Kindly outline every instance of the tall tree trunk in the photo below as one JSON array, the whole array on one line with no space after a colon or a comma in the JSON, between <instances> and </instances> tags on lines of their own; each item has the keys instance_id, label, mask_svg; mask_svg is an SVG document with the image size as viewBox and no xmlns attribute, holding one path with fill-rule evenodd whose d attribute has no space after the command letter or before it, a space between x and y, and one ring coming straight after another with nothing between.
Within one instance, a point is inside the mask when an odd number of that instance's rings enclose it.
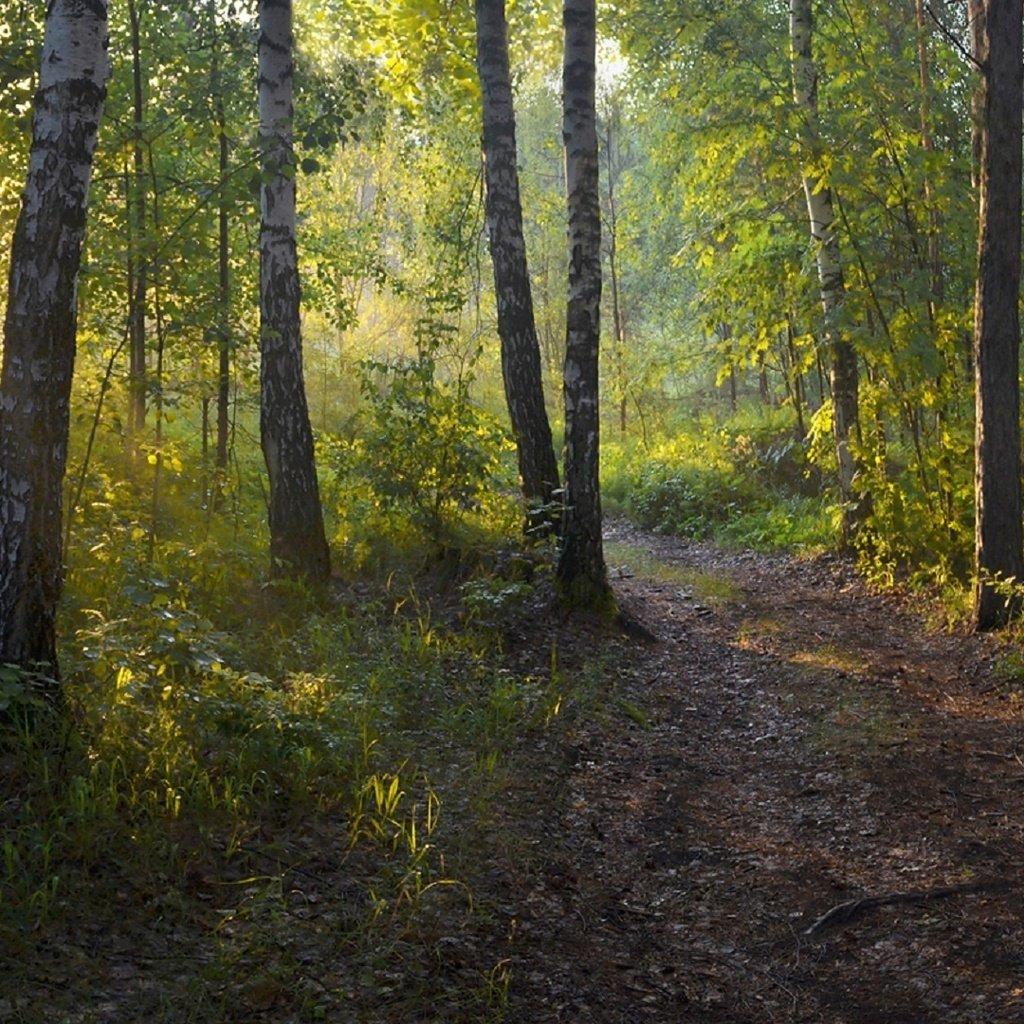
<instances>
[{"instance_id":1,"label":"tall tree trunk","mask_svg":"<svg viewBox=\"0 0 1024 1024\"><path fill-rule=\"evenodd\" d=\"M47 13L39 89L35 102L32 146L25 190L12 245L0 391L0 662L43 672L49 679L57 680L55 618L62 582L62 488L67 456L70 393L76 346L76 292L94 151L108 73L106 0L52 0Z\"/></svg>"},{"instance_id":2,"label":"tall tree trunk","mask_svg":"<svg viewBox=\"0 0 1024 1024\"><path fill-rule=\"evenodd\" d=\"M230 168L230 148L226 121L224 87L221 68L222 52L222 38L218 23L217 0L208 0L206 15L210 34L210 87L217 130L219 182L218 197L218 246L217 250L218 280L216 337L218 358L216 404L216 432L215 447L216 479L211 504L215 507L218 503L227 468L229 451L231 360L232 351L230 265L228 184ZM208 417L208 408L204 407L204 423Z\"/></svg>"},{"instance_id":3,"label":"tall tree trunk","mask_svg":"<svg viewBox=\"0 0 1024 1024\"><path fill-rule=\"evenodd\" d=\"M565 0L563 10L565 41L563 77L563 131L566 160L569 260L566 352L564 372L566 505L557 580L565 598L573 605L600 607L611 600L603 554L599 470L598 368L601 284L601 230L598 151L595 102L596 13L594 0Z\"/></svg>"},{"instance_id":4,"label":"tall tree trunk","mask_svg":"<svg viewBox=\"0 0 1024 1024\"><path fill-rule=\"evenodd\" d=\"M229 142L226 129L223 95L218 91L215 99L217 115L220 183L218 206L218 355L216 435L216 464L219 476L224 477L228 464L231 355L231 307L229 229L228 203L226 193L229 171Z\"/></svg>"},{"instance_id":5,"label":"tall tree trunk","mask_svg":"<svg viewBox=\"0 0 1024 1024\"><path fill-rule=\"evenodd\" d=\"M615 191L617 171L615 156L617 148L618 113L614 110L607 118L604 146L607 173L606 180L608 241L606 248L609 282L611 290L612 320L614 339L614 361L619 420L619 430L622 437L626 437L629 387L627 367L627 345L626 316L621 294L618 266L618 210Z\"/></svg>"},{"instance_id":6,"label":"tall tree trunk","mask_svg":"<svg viewBox=\"0 0 1024 1024\"><path fill-rule=\"evenodd\" d=\"M482 92L487 218L495 284L504 388L517 450L521 487L527 506L527 529L544 531L557 528L558 517L553 504L559 488L559 472L544 400L541 362L526 255L517 164L517 147L504 0L476 0L477 62Z\"/></svg>"},{"instance_id":7,"label":"tall tree trunk","mask_svg":"<svg viewBox=\"0 0 1024 1024\"><path fill-rule=\"evenodd\" d=\"M799 440L803 441L807 435L804 413L804 388L803 377L795 346L795 333L792 320L787 314L786 323L786 350L789 356L788 377L792 391L792 397L796 414Z\"/></svg>"},{"instance_id":8,"label":"tall tree trunk","mask_svg":"<svg viewBox=\"0 0 1024 1024\"><path fill-rule=\"evenodd\" d=\"M139 11L135 0L128 0L127 7L129 19L132 59L133 145L132 152L132 174L129 179L128 204L130 230L133 241L128 256L129 382L128 434L133 450L137 451L140 436L145 428L147 391L146 338L149 247L147 243L147 192L145 154L143 137L145 114Z\"/></svg>"},{"instance_id":9,"label":"tall tree trunk","mask_svg":"<svg viewBox=\"0 0 1024 1024\"><path fill-rule=\"evenodd\" d=\"M1003 625L1017 604L991 586L993 578L1013 578L1019 585L1024 579L1024 539L1022 535L1019 363L1020 332L1019 313L1021 258L1022 90L1022 6L1020 0L971 0L971 15L979 15L977 56L982 78L978 263L974 337L976 400L975 484L976 522L975 542L977 577L973 619L978 630Z\"/></svg>"},{"instance_id":10,"label":"tall tree trunk","mask_svg":"<svg viewBox=\"0 0 1024 1024\"><path fill-rule=\"evenodd\" d=\"M314 448L303 376L296 236L295 156L293 146L293 48L291 0L259 0L259 76L260 143L263 165L260 241L261 291L261 441L270 483L269 516L272 574L306 578L314 582L326 582L330 569L314 456Z\"/></svg>"},{"instance_id":11,"label":"tall tree trunk","mask_svg":"<svg viewBox=\"0 0 1024 1024\"><path fill-rule=\"evenodd\" d=\"M980 184L980 173L984 111L984 87L980 85L972 92L971 103L971 184L976 190ZM976 64L981 65L986 46L985 28L987 12L986 0L968 0L968 16L967 25L970 54Z\"/></svg>"},{"instance_id":12,"label":"tall tree trunk","mask_svg":"<svg viewBox=\"0 0 1024 1024\"><path fill-rule=\"evenodd\" d=\"M153 476L150 509L150 527L147 540L147 564L151 566L154 560L158 535L162 494L164 459L164 366L166 335L162 301L162 264L155 259L151 266L152 272L151 279L152 305L155 329L155 364L151 382L154 401L154 428L152 454ZM160 191L152 145L147 147L147 163L153 199L151 206L153 238L163 237L163 227L160 203Z\"/></svg>"},{"instance_id":13,"label":"tall tree trunk","mask_svg":"<svg viewBox=\"0 0 1024 1024\"><path fill-rule=\"evenodd\" d=\"M931 290L930 312L933 323L944 301L944 285L941 256L941 241L942 219L931 181L931 173L926 164L924 180L924 194L928 223L928 256ZM924 0L914 0L918 42L919 83L921 90L920 115L922 148L927 155L935 152L931 110L931 76L928 43L928 23Z\"/></svg>"},{"instance_id":14,"label":"tall tree trunk","mask_svg":"<svg viewBox=\"0 0 1024 1024\"><path fill-rule=\"evenodd\" d=\"M824 334L830 357L829 379L833 408L833 426L838 466L838 480L844 507L842 526L845 542L851 541L859 520L854 484L857 466L849 443L856 434L858 415L858 369L856 353L852 345L841 333L839 315L845 292L839 239L836 231L832 189L813 169L803 174L803 185L817 264L821 301L824 313ZM821 166L822 149L818 122L817 73L812 54L813 24L811 0L790 0L791 60L795 100L802 119L802 135L808 168Z\"/></svg>"}]
</instances>

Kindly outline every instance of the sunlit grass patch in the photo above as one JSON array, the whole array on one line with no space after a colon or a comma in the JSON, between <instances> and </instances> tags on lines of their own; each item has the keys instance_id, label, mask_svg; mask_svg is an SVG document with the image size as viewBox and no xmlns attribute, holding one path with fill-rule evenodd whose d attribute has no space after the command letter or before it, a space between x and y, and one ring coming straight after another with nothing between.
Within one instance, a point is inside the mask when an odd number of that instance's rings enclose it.
<instances>
[{"instance_id":1,"label":"sunlit grass patch","mask_svg":"<svg viewBox=\"0 0 1024 1024\"><path fill-rule=\"evenodd\" d=\"M805 556L820 553L835 546L836 533L829 507L822 499L796 495L777 495L770 505L742 510L716 534L716 539L730 546L762 551L785 550Z\"/></svg>"},{"instance_id":2,"label":"sunlit grass patch","mask_svg":"<svg viewBox=\"0 0 1024 1024\"><path fill-rule=\"evenodd\" d=\"M708 430L708 424L682 419L668 437L661 437L642 447L634 442L606 442L602 456L602 486L610 508L625 512L641 526L659 533L712 540L731 546L761 550L818 551L833 547L837 540L833 511L821 488L820 473L809 459L806 443L800 440L790 411L753 407L741 409Z\"/></svg>"},{"instance_id":3,"label":"sunlit grass patch","mask_svg":"<svg viewBox=\"0 0 1024 1024\"><path fill-rule=\"evenodd\" d=\"M0 733L0 944L20 954L7 982L16 990L36 990L39 953L52 941L76 948L80 920L101 937L82 947L81 975L102 990L103 962L125 963L116 1006L123 1019L182 1020L186 1004L211 1022L232 1019L233 1007L316 1020L363 1015L370 1006L430 1005L455 1019L498 1019L509 985L508 965L470 950L457 955L474 966L453 981L439 966L480 911L462 874L480 858L481 843L496 844L522 741L562 725L568 706L579 712L597 684L586 671L564 672L556 650L527 676L503 666L498 625L530 603L535 563L519 576L487 569L502 561L474 555L449 574L401 563L393 572L337 583L328 593L262 579L263 561L247 544L163 545L150 566L128 533L116 565L104 544L79 551L65 612L63 665L70 715L21 729L12 718ZM164 927L189 950L187 970L173 969L175 951L144 986L136 957L164 956ZM133 953L113 952L109 943L119 934L133 935ZM308 958L338 966L310 981Z\"/></svg>"},{"instance_id":4,"label":"sunlit grass patch","mask_svg":"<svg viewBox=\"0 0 1024 1024\"><path fill-rule=\"evenodd\" d=\"M688 595L711 604L726 604L739 598L741 590L731 578L721 573L713 573L664 561L650 551L639 546L622 542L610 541L604 544L605 557L613 577L616 571L625 571L658 583L675 586L686 591Z\"/></svg>"},{"instance_id":5,"label":"sunlit grass patch","mask_svg":"<svg viewBox=\"0 0 1024 1024\"><path fill-rule=\"evenodd\" d=\"M790 655L790 661L798 665L804 665L833 671L856 674L863 673L869 669L870 663L862 656L852 651L845 650L832 643L828 643L816 648L798 651Z\"/></svg>"},{"instance_id":6,"label":"sunlit grass patch","mask_svg":"<svg viewBox=\"0 0 1024 1024\"><path fill-rule=\"evenodd\" d=\"M787 625L783 620L769 615L761 615L754 619L748 619L742 623L737 632L737 644L741 649L759 650L763 642L769 642L787 633Z\"/></svg>"}]
</instances>

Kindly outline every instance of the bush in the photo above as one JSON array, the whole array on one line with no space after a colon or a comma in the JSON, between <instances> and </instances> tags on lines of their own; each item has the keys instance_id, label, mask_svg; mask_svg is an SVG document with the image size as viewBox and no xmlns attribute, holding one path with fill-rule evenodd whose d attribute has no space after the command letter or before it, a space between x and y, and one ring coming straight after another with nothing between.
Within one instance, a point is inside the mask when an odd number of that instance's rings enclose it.
<instances>
[{"instance_id":1,"label":"bush","mask_svg":"<svg viewBox=\"0 0 1024 1024\"><path fill-rule=\"evenodd\" d=\"M745 506L757 500L753 489L746 481L726 473L654 463L644 468L630 498L628 511L640 526L660 532L672 533L700 540L712 535L716 527L731 521Z\"/></svg>"},{"instance_id":2,"label":"bush","mask_svg":"<svg viewBox=\"0 0 1024 1024\"><path fill-rule=\"evenodd\" d=\"M698 539L716 538L728 543L765 549L828 545L834 534L828 511L819 495L820 475L808 461L805 443L798 439L791 416L784 410L740 414L713 432L690 435L684 432L647 453L617 447L605 456L605 493L611 496L611 506L623 508L643 528Z\"/></svg>"},{"instance_id":3,"label":"bush","mask_svg":"<svg viewBox=\"0 0 1024 1024\"><path fill-rule=\"evenodd\" d=\"M442 379L432 349L423 350L415 357L384 362L368 361L361 366L361 385L366 404L356 420L354 438L320 442L336 473L333 488L327 489L340 508L342 544L361 549L353 555L356 566L363 564L371 548L385 542L404 547L406 541L418 545L424 538L441 547L450 542L456 526L468 518L494 516L507 496L515 496L514 479L508 469L512 445L499 422L472 401L470 394L471 373L463 373L450 380ZM373 537L364 535L367 523L372 523Z\"/></svg>"}]
</instances>

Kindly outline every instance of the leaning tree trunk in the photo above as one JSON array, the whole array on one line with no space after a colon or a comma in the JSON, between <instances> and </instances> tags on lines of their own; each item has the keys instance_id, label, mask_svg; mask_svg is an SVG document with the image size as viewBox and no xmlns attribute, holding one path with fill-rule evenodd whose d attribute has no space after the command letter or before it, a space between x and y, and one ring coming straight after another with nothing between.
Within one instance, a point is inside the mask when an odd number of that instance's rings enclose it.
<instances>
[{"instance_id":1,"label":"leaning tree trunk","mask_svg":"<svg viewBox=\"0 0 1024 1024\"><path fill-rule=\"evenodd\" d=\"M596 13L594 0L565 0L563 9L565 36L563 79L563 130L566 160L569 255L568 298L564 387L565 413L565 512L557 579L563 595L573 605L599 607L611 600L603 554L599 472L598 367L601 283L601 230L598 151L595 102Z\"/></svg>"},{"instance_id":2,"label":"leaning tree trunk","mask_svg":"<svg viewBox=\"0 0 1024 1024\"><path fill-rule=\"evenodd\" d=\"M314 456L314 448L303 375L296 237L295 161L293 143L293 49L291 0L260 0L259 85L260 143L263 165L260 242L261 284L261 442L270 480L269 516L272 574L323 582L329 577L329 552L325 535Z\"/></svg>"},{"instance_id":3,"label":"leaning tree trunk","mask_svg":"<svg viewBox=\"0 0 1024 1024\"><path fill-rule=\"evenodd\" d=\"M504 385L513 433L516 440L521 487L527 506L527 530L545 532L557 528L558 517L554 503L559 487L559 473L544 399L541 362L526 255L518 173L516 135L504 0L476 0L477 63L482 93L487 218L494 275Z\"/></svg>"},{"instance_id":4,"label":"leaning tree trunk","mask_svg":"<svg viewBox=\"0 0 1024 1024\"><path fill-rule=\"evenodd\" d=\"M1022 8L1020 0L976 0L970 4L977 32L977 59L981 70L978 265L975 311L974 350L976 393L975 489L976 515L975 547L977 575L973 620L979 630L1003 625L1018 603L991 586L996 577L1024 582L1024 539L1022 535L1020 404L1019 389L1022 131Z\"/></svg>"},{"instance_id":5,"label":"leaning tree trunk","mask_svg":"<svg viewBox=\"0 0 1024 1024\"><path fill-rule=\"evenodd\" d=\"M824 314L824 333L830 356L830 387L833 406L833 427L838 465L838 479L844 510L842 524L845 542L851 541L859 521L854 482L857 467L850 444L856 434L858 417L858 369L855 348L842 334L839 322L840 310L845 294L841 253L834 215L832 190L819 173L809 169L802 177L818 272L820 296ZM795 102L801 115L803 143L809 168L820 167L822 152L818 122L817 73L812 54L813 22L811 0L790 0L791 61Z\"/></svg>"},{"instance_id":6,"label":"leaning tree trunk","mask_svg":"<svg viewBox=\"0 0 1024 1024\"><path fill-rule=\"evenodd\" d=\"M106 0L52 0L47 15L39 87L35 102L32 146L26 184L12 246L0 392L0 660L57 681L55 618L62 582L61 512L68 439L70 393L76 346L76 288L85 228L88 191L108 72Z\"/></svg>"}]
</instances>

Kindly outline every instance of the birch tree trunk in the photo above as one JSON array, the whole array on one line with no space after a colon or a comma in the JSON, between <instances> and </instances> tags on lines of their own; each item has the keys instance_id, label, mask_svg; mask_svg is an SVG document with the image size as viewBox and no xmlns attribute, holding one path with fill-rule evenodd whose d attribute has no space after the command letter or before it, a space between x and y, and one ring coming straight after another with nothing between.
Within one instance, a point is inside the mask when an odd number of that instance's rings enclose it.
<instances>
[{"instance_id":1,"label":"birch tree trunk","mask_svg":"<svg viewBox=\"0 0 1024 1024\"><path fill-rule=\"evenodd\" d=\"M300 325L300 298L296 240L295 158L293 144L293 48L291 0L259 0L259 104L262 169L260 246L261 342L261 441L269 478L269 516L272 574L323 582L329 577L330 567L314 458L314 447L304 383Z\"/></svg>"},{"instance_id":2,"label":"birch tree trunk","mask_svg":"<svg viewBox=\"0 0 1024 1024\"><path fill-rule=\"evenodd\" d=\"M563 131L566 159L569 258L566 351L564 373L565 429L565 510L557 580L564 596L572 605L600 607L611 600L603 554L599 470L598 368L601 284L601 221L595 99L596 55L596 12L594 0L565 0L563 10L565 41L563 76Z\"/></svg>"},{"instance_id":3,"label":"birch tree trunk","mask_svg":"<svg viewBox=\"0 0 1024 1024\"><path fill-rule=\"evenodd\" d=\"M1022 6L1020 0L972 0L970 11L976 18L977 59L981 70L978 265L975 308L974 347L976 400L975 487L976 522L975 543L977 576L973 617L977 629L988 629L1004 624L1018 603L1009 600L990 585L994 577L1024 581L1024 540L1022 532L1020 405L1019 384L1021 236L1022 113Z\"/></svg>"},{"instance_id":4,"label":"birch tree trunk","mask_svg":"<svg viewBox=\"0 0 1024 1024\"><path fill-rule=\"evenodd\" d=\"M482 93L487 218L495 284L504 388L517 450L521 488L527 507L527 531L557 531L558 517L554 505L559 486L559 472L544 400L541 362L526 254L517 164L517 147L504 0L476 0L477 63Z\"/></svg>"},{"instance_id":5,"label":"birch tree trunk","mask_svg":"<svg viewBox=\"0 0 1024 1024\"><path fill-rule=\"evenodd\" d=\"M838 465L838 480L844 508L842 525L845 541L851 540L859 519L854 488L856 465L849 441L856 435L858 416L858 370L856 353L851 343L842 336L839 316L845 293L841 254L834 213L832 191L821 171L823 153L819 130L817 91L817 73L812 54L813 20L811 0L790 0L791 61L795 102L802 118L802 133L807 162L803 183L812 239L815 250L821 300L824 313L824 335L830 357L830 387L833 406L833 427Z\"/></svg>"},{"instance_id":6,"label":"birch tree trunk","mask_svg":"<svg viewBox=\"0 0 1024 1024\"><path fill-rule=\"evenodd\" d=\"M228 467L230 414L231 354L231 300L228 202L224 190L229 175L229 141L226 131L223 96L217 95L219 168L222 185L218 204L218 326L217 424L216 433L216 464L219 475L224 478Z\"/></svg>"},{"instance_id":7,"label":"birch tree trunk","mask_svg":"<svg viewBox=\"0 0 1024 1024\"><path fill-rule=\"evenodd\" d=\"M62 584L62 488L67 456L70 393L76 348L77 286L92 166L108 73L106 0L51 0L47 14L39 87L35 101L32 145L26 184L12 245L0 391L0 661L58 680L55 617Z\"/></svg>"}]
</instances>

